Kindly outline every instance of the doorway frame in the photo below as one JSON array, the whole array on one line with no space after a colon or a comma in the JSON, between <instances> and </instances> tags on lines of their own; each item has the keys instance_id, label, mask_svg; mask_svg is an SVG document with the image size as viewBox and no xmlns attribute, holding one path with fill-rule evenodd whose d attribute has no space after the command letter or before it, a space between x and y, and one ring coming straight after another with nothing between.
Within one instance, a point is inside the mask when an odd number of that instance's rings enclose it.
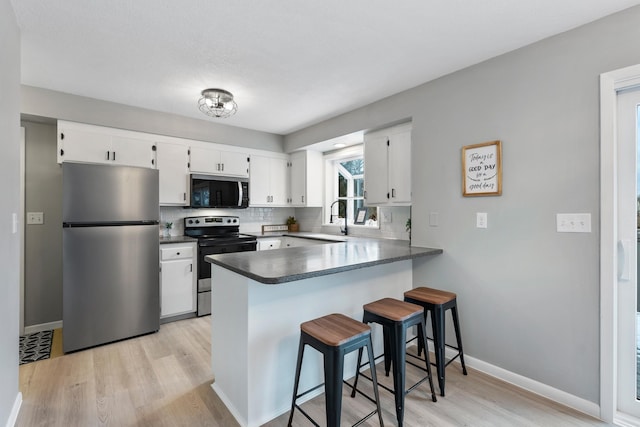
<instances>
[{"instance_id":1,"label":"doorway frame","mask_svg":"<svg viewBox=\"0 0 640 427\"><path fill-rule=\"evenodd\" d=\"M619 91L640 86L640 64L600 74L600 419L610 423L617 421L626 426L626 415L617 412L617 268L617 193L618 189L617 176L617 95ZM637 421L629 418L629 422Z\"/></svg>"}]
</instances>

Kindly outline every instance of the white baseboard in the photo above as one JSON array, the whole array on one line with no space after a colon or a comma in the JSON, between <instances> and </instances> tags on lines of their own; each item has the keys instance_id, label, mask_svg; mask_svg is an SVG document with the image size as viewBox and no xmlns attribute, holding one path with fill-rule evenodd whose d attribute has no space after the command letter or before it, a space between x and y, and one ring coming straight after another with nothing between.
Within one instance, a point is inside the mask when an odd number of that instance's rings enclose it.
<instances>
[{"instance_id":1,"label":"white baseboard","mask_svg":"<svg viewBox=\"0 0 640 427\"><path fill-rule=\"evenodd\" d=\"M640 426L640 419L634 417L623 413L617 412L614 416L614 425L624 427L635 427Z\"/></svg>"},{"instance_id":2,"label":"white baseboard","mask_svg":"<svg viewBox=\"0 0 640 427\"><path fill-rule=\"evenodd\" d=\"M62 320L58 321L46 323L28 326L25 326L25 334L29 334L37 332L45 331L55 329L62 328L63 324Z\"/></svg>"},{"instance_id":3,"label":"white baseboard","mask_svg":"<svg viewBox=\"0 0 640 427\"><path fill-rule=\"evenodd\" d=\"M218 396L225 406L231 413L235 419L241 427L248 427L248 422L240 413L223 391L218 388L215 382L211 384L211 387L216 394Z\"/></svg>"},{"instance_id":4,"label":"white baseboard","mask_svg":"<svg viewBox=\"0 0 640 427\"><path fill-rule=\"evenodd\" d=\"M22 396L21 392L18 392L13 407L6 424L6 427L14 427L18 416L22 401Z\"/></svg>"},{"instance_id":5,"label":"white baseboard","mask_svg":"<svg viewBox=\"0 0 640 427\"><path fill-rule=\"evenodd\" d=\"M545 384L501 368L470 356L465 353L465 362L466 366L473 368L486 374L556 402L596 418L600 419L600 408L598 404L576 396ZM456 355L456 351L446 347L446 357L450 358ZM429 348L433 351L432 341L429 341Z\"/></svg>"}]
</instances>

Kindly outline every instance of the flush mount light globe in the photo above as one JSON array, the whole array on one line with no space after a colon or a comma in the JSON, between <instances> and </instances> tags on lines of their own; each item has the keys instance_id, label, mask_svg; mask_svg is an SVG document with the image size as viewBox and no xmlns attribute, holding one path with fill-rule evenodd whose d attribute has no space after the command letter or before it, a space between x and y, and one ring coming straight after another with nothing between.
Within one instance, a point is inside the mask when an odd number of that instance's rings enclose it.
<instances>
[{"instance_id":1,"label":"flush mount light globe","mask_svg":"<svg viewBox=\"0 0 640 427\"><path fill-rule=\"evenodd\" d=\"M202 97L198 100L199 109L205 114L212 117L225 118L235 114L237 110L237 105L232 94L226 90L218 89L206 89L201 92Z\"/></svg>"}]
</instances>

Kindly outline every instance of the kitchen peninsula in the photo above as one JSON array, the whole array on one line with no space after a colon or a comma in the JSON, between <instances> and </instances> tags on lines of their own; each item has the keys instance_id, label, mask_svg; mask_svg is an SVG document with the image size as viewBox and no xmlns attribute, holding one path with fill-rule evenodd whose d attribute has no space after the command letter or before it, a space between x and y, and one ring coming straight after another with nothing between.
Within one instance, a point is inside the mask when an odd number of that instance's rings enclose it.
<instances>
[{"instance_id":1,"label":"kitchen peninsula","mask_svg":"<svg viewBox=\"0 0 640 427\"><path fill-rule=\"evenodd\" d=\"M212 387L242 426L258 426L289 410L293 385L299 337L299 326L302 322L331 313L342 313L356 319L361 319L363 304L385 297L402 298L404 292L412 287L412 260L419 257L432 256L442 253L441 249L410 247L407 241L349 238L344 241L317 245L256 252L247 252L208 256L206 260L212 263L212 365L215 379ZM300 390L305 390L323 382L322 355L307 348L300 381ZM345 379L355 374L356 353L351 353L345 361ZM374 328L373 337L376 355L382 353L381 332Z\"/></svg>"}]
</instances>

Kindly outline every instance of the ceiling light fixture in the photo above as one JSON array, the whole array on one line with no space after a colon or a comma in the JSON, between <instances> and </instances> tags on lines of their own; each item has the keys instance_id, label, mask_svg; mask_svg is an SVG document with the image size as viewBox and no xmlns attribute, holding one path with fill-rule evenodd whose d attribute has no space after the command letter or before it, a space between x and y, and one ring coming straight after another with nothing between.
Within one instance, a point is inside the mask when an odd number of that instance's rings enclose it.
<instances>
[{"instance_id":1,"label":"ceiling light fixture","mask_svg":"<svg viewBox=\"0 0 640 427\"><path fill-rule=\"evenodd\" d=\"M210 89L206 89L201 92L202 97L198 100L199 109L205 114L212 117L225 118L229 117L236 113L238 107L232 94L226 90L211 88Z\"/></svg>"},{"instance_id":2,"label":"ceiling light fixture","mask_svg":"<svg viewBox=\"0 0 640 427\"><path fill-rule=\"evenodd\" d=\"M344 143L333 143L334 147L338 148L342 148L346 147L346 144Z\"/></svg>"}]
</instances>

